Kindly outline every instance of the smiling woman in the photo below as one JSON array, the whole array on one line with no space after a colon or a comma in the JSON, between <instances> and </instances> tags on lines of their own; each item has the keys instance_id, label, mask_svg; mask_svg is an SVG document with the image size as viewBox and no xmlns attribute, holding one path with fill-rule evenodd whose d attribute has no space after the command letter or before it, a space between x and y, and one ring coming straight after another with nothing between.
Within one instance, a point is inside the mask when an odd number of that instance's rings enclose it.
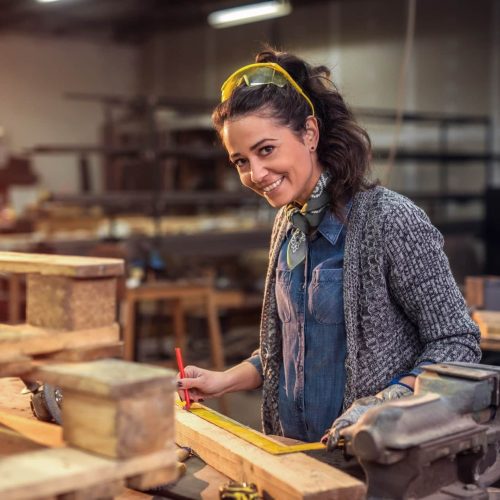
<instances>
[{"instance_id":1,"label":"smiling woman","mask_svg":"<svg viewBox=\"0 0 500 500\"><path fill-rule=\"evenodd\" d=\"M259 349L246 361L224 372L207 371L193 365L185 368L186 377L178 382L195 401L233 391L263 387L263 424L265 432L308 441L326 441L330 450L337 446L343 429L356 422L367 409L392 399L411 395L415 379L424 364L449 361L476 362L480 356L478 328L469 316L444 254L442 237L423 212L408 199L369 181L370 141L365 131L359 126L333 83L325 66L314 67L293 55L268 49L257 56L257 63L242 67L230 76L222 86L222 101L213 112L213 122L243 183L278 209L273 229L262 316Z\"/></svg>"},{"instance_id":2,"label":"smiling woman","mask_svg":"<svg viewBox=\"0 0 500 500\"><path fill-rule=\"evenodd\" d=\"M301 204L305 203L317 182L322 171L315 151L318 140L318 127L314 117L307 117L306 126L302 133L297 134L267 117L256 115L249 115L228 120L224 124L222 132L223 141L232 162L237 168L242 184L265 197L272 206L279 207L295 201Z\"/></svg>"}]
</instances>

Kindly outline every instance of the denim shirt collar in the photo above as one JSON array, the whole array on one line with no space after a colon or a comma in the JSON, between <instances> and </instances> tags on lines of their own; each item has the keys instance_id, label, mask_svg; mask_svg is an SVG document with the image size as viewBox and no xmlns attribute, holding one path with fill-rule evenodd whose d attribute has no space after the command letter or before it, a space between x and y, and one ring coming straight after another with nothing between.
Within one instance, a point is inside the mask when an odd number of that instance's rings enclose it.
<instances>
[{"instance_id":1,"label":"denim shirt collar","mask_svg":"<svg viewBox=\"0 0 500 500\"><path fill-rule=\"evenodd\" d=\"M332 212L329 209L325 214L318 228L318 232L333 245L335 245L344 226L344 223ZM344 207L344 213L347 221L352 205L352 197ZM286 229L287 238L290 232L293 228L291 222L288 222Z\"/></svg>"}]
</instances>

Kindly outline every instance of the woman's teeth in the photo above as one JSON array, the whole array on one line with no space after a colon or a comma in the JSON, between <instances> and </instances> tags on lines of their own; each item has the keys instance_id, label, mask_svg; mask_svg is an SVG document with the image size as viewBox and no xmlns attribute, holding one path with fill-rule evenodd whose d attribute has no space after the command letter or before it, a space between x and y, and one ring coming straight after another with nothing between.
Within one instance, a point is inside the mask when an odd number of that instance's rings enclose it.
<instances>
[{"instance_id":1,"label":"woman's teeth","mask_svg":"<svg viewBox=\"0 0 500 500\"><path fill-rule=\"evenodd\" d=\"M281 178L269 185L262 189L264 193L268 193L278 187L282 182L284 178L285 177L281 177Z\"/></svg>"}]
</instances>

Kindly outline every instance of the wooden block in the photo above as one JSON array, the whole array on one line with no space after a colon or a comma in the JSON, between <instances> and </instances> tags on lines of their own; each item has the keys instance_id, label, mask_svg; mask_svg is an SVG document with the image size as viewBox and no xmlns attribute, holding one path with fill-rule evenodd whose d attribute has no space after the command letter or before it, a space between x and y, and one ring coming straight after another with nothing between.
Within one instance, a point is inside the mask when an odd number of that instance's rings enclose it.
<instances>
[{"instance_id":1,"label":"wooden block","mask_svg":"<svg viewBox=\"0 0 500 500\"><path fill-rule=\"evenodd\" d=\"M172 475L171 466L169 467L163 467L134 476L127 479L127 486L130 488L144 491L149 489L175 481L178 478L172 479ZM178 464L176 464L176 470L178 471Z\"/></svg>"},{"instance_id":2,"label":"wooden block","mask_svg":"<svg viewBox=\"0 0 500 500\"><path fill-rule=\"evenodd\" d=\"M483 310L481 311L475 311L472 316L473 320L478 324L481 333L481 337L485 339L500 339L500 311L489 311Z\"/></svg>"},{"instance_id":3,"label":"wooden block","mask_svg":"<svg viewBox=\"0 0 500 500\"><path fill-rule=\"evenodd\" d=\"M465 298L468 306L471 307L482 308L484 304L484 277L480 276L467 276L465 279Z\"/></svg>"},{"instance_id":4,"label":"wooden block","mask_svg":"<svg viewBox=\"0 0 500 500\"><path fill-rule=\"evenodd\" d=\"M124 490L125 484L124 479L118 479L118 480L107 482L87 488L83 488L73 492L63 494L58 496L56 500L92 500L97 499L102 500L107 499L111 499L120 494Z\"/></svg>"},{"instance_id":5,"label":"wooden block","mask_svg":"<svg viewBox=\"0 0 500 500\"><path fill-rule=\"evenodd\" d=\"M36 274L29 274L27 281L27 302L26 311L27 323L34 326L54 329L71 330L77 330L97 328L112 324L116 317L116 278L76 279L63 276L44 276Z\"/></svg>"},{"instance_id":6,"label":"wooden block","mask_svg":"<svg viewBox=\"0 0 500 500\"><path fill-rule=\"evenodd\" d=\"M65 363L41 367L37 372L38 376L48 383L77 392L103 396L115 399L131 396L136 396L142 391L148 391L158 388L168 388L172 393L176 391L175 380L176 372L172 370L149 365L109 359L80 363Z\"/></svg>"},{"instance_id":7,"label":"wooden block","mask_svg":"<svg viewBox=\"0 0 500 500\"><path fill-rule=\"evenodd\" d=\"M124 269L124 262L120 259L72 256L53 255L35 254L11 252L0 252L0 272L7 272L28 274L35 273L47 276L62 276L86 278L91 278L117 276L123 275Z\"/></svg>"},{"instance_id":8,"label":"wooden block","mask_svg":"<svg viewBox=\"0 0 500 500\"><path fill-rule=\"evenodd\" d=\"M302 453L283 455L272 455L189 412L176 407L176 444L191 447L205 462L232 479L238 481L252 482L256 484L263 495L278 499L321 499L353 500L365 498L366 489L364 484L351 476Z\"/></svg>"},{"instance_id":9,"label":"wooden block","mask_svg":"<svg viewBox=\"0 0 500 500\"><path fill-rule=\"evenodd\" d=\"M48 449L18 454L0 459L0 499L5 500L26 500L36 498L55 496L76 492L83 489L89 491L93 488L105 484L141 474L149 470L154 470L160 467L171 468L171 481L176 478L176 464L174 448L170 448L146 455L126 460L114 460L101 457L71 448L60 448L58 449Z\"/></svg>"},{"instance_id":10,"label":"wooden block","mask_svg":"<svg viewBox=\"0 0 500 500\"><path fill-rule=\"evenodd\" d=\"M106 358L123 358L123 342L119 341L104 345L94 345L86 346L74 349L67 349L53 353L48 354L37 358L38 361L78 362L89 361Z\"/></svg>"},{"instance_id":11,"label":"wooden block","mask_svg":"<svg viewBox=\"0 0 500 500\"><path fill-rule=\"evenodd\" d=\"M0 324L0 362L17 361L22 355L40 355L63 350L67 348L78 348L90 345L105 345L116 343L120 339L119 325L116 323L104 327L70 332L62 330L57 330L41 328L30 325L10 325Z\"/></svg>"},{"instance_id":12,"label":"wooden block","mask_svg":"<svg viewBox=\"0 0 500 500\"><path fill-rule=\"evenodd\" d=\"M92 362L42 366L36 373L39 378L53 385L61 387L65 393L62 414L64 433L64 439L71 444L107 456L124 458L147 453L164 448L166 444L173 443L175 374L172 370L118 360L101 360Z\"/></svg>"},{"instance_id":13,"label":"wooden block","mask_svg":"<svg viewBox=\"0 0 500 500\"><path fill-rule=\"evenodd\" d=\"M79 393L65 389L62 413L64 440L71 445L103 455L115 458L127 458L163 449L174 442L174 418L173 414L174 396L170 387L151 390L129 398L113 399Z\"/></svg>"}]
</instances>

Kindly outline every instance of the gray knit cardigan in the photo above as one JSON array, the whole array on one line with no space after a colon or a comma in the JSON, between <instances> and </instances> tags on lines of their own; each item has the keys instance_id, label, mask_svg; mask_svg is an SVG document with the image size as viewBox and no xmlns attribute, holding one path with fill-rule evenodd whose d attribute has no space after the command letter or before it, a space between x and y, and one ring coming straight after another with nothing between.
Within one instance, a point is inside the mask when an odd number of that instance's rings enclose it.
<instances>
[{"instance_id":1,"label":"gray knit cardigan","mask_svg":"<svg viewBox=\"0 0 500 500\"><path fill-rule=\"evenodd\" d=\"M448 261L443 251L443 238L437 229L433 227L425 213L406 198L381 186L355 194L347 225L344 265L344 304L347 350L345 363L346 379L343 407L347 408L355 399L376 393L385 387L394 376L411 370L422 361L429 360L437 362L450 361L476 362L480 359L479 330L468 314L465 303L451 273ZM260 332L260 353L263 370L263 395L262 412L263 428L266 433L282 435L278 412L279 369L282 356L282 342L275 298L276 269L279 252L285 236L287 221L282 208L276 216L271 239L269 266L267 272Z\"/></svg>"}]
</instances>

